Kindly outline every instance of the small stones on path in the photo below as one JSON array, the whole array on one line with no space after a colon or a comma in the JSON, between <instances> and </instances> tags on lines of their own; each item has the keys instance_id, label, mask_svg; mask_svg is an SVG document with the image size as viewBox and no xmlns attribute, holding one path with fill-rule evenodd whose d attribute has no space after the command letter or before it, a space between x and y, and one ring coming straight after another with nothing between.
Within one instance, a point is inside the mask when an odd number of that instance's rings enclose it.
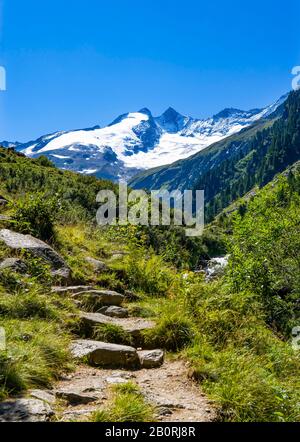
<instances>
[{"instance_id":1,"label":"small stones on path","mask_svg":"<svg viewBox=\"0 0 300 442\"><path fill-rule=\"evenodd\" d=\"M138 353L140 360L140 361L142 368L149 368L147 369L160 367L163 363L164 359L164 353L163 351L158 349L159 350L149 350L139 351Z\"/></svg>"},{"instance_id":2,"label":"small stones on path","mask_svg":"<svg viewBox=\"0 0 300 442\"><path fill-rule=\"evenodd\" d=\"M60 390L71 389L85 391L89 386L96 387L92 394L99 394L100 397L98 401L84 405L79 405L67 408L63 413L62 420L72 420L87 421L91 413L98 409L105 408L111 397L110 386L116 384L122 384L131 381L138 386L146 400L153 404L157 412L157 420L163 422L210 422L216 419L216 413L215 409L203 395L198 385L193 381L187 377L187 368L183 360L166 360L163 365L154 370L150 370L142 368L133 372L128 369L122 369L94 368L83 365L79 365L76 375L70 381L61 381L58 387Z\"/></svg>"},{"instance_id":3,"label":"small stones on path","mask_svg":"<svg viewBox=\"0 0 300 442\"><path fill-rule=\"evenodd\" d=\"M115 372L117 373L114 373L110 376L106 378L106 382L109 384L122 384L126 383L132 379L133 378L135 378L135 375L131 374L124 373L120 372Z\"/></svg>"}]
</instances>

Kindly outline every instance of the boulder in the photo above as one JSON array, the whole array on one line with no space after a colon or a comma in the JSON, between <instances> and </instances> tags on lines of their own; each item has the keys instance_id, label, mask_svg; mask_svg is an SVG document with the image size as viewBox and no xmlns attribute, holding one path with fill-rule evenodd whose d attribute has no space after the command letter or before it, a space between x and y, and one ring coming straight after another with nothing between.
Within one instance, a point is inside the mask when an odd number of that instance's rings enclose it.
<instances>
[{"instance_id":1,"label":"boulder","mask_svg":"<svg viewBox=\"0 0 300 442\"><path fill-rule=\"evenodd\" d=\"M0 270L8 269L14 272L22 273L26 273L27 269L27 266L25 262L20 259L16 258L5 258L0 264Z\"/></svg>"},{"instance_id":2,"label":"boulder","mask_svg":"<svg viewBox=\"0 0 300 442\"><path fill-rule=\"evenodd\" d=\"M143 332L154 327L154 322L147 320L143 318L112 318L104 315L100 313L91 313L81 312L80 315L82 326L82 331L84 332L85 336L89 337L93 335L94 327L101 325L105 325L109 324L117 326L123 329L127 333L131 336L133 343L138 347L143 345L144 339Z\"/></svg>"},{"instance_id":3,"label":"boulder","mask_svg":"<svg viewBox=\"0 0 300 442\"><path fill-rule=\"evenodd\" d=\"M142 369L143 368L155 368L159 367L163 364L164 358L164 353L162 350L158 349L156 350L147 350L139 351L138 353Z\"/></svg>"},{"instance_id":4,"label":"boulder","mask_svg":"<svg viewBox=\"0 0 300 442\"><path fill-rule=\"evenodd\" d=\"M100 313L105 315L111 317L123 318L128 317L128 310L125 308L124 308L117 306L105 306L100 309L99 312Z\"/></svg>"},{"instance_id":5,"label":"boulder","mask_svg":"<svg viewBox=\"0 0 300 442\"><path fill-rule=\"evenodd\" d=\"M43 259L50 265L53 274L66 279L70 278L70 270L66 263L60 255L46 243L30 235L26 235L14 232L10 230L6 229L0 229L0 241L4 242L7 247L13 250L24 250L30 253L36 257Z\"/></svg>"},{"instance_id":6,"label":"boulder","mask_svg":"<svg viewBox=\"0 0 300 442\"><path fill-rule=\"evenodd\" d=\"M140 363L137 351L133 347L90 340L84 340L80 339L73 342L71 346L71 352L74 358L81 359L85 358L89 364L96 366L109 367L113 368L115 367L135 369L140 367Z\"/></svg>"},{"instance_id":7,"label":"boulder","mask_svg":"<svg viewBox=\"0 0 300 442\"><path fill-rule=\"evenodd\" d=\"M97 273L104 272L109 270L106 264L102 261L95 259L91 257L85 257L86 261L92 266Z\"/></svg>"},{"instance_id":8,"label":"boulder","mask_svg":"<svg viewBox=\"0 0 300 442\"><path fill-rule=\"evenodd\" d=\"M0 403L0 422L44 422L49 420L54 413L49 404L42 400L34 399L20 398L22 399L8 400Z\"/></svg>"},{"instance_id":9,"label":"boulder","mask_svg":"<svg viewBox=\"0 0 300 442\"><path fill-rule=\"evenodd\" d=\"M96 289L98 290L93 289L95 290L85 290L78 292L73 295L74 297L83 298L94 298L97 303L105 305L114 305L118 306L122 303L124 299L123 295L114 291L108 290L104 290Z\"/></svg>"}]
</instances>

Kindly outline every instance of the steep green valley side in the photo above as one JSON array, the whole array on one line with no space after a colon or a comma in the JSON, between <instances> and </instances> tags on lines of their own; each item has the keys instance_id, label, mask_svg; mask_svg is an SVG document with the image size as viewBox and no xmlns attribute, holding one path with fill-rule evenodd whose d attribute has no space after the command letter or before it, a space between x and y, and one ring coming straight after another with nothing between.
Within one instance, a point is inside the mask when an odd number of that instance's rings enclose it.
<instances>
[{"instance_id":1,"label":"steep green valley side","mask_svg":"<svg viewBox=\"0 0 300 442\"><path fill-rule=\"evenodd\" d=\"M267 120L260 121L255 125L221 141L207 148L198 154L170 165L147 171L133 178L131 185L136 188L158 189L162 187L172 190L177 189L204 189L206 204L206 218L209 222L218 213L233 201L247 192L255 185L262 186L269 182L274 176L296 161L300 159L300 92L291 92L285 103Z\"/></svg>"}]
</instances>

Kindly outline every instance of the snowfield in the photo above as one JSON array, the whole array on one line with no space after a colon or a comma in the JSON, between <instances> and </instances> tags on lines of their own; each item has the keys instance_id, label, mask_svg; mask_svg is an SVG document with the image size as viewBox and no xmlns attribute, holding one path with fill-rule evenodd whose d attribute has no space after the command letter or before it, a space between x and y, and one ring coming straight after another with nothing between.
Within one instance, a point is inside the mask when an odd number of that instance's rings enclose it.
<instances>
[{"instance_id":1,"label":"snowfield","mask_svg":"<svg viewBox=\"0 0 300 442\"><path fill-rule=\"evenodd\" d=\"M34 141L23 144L17 143L14 148L31 157L45 155L61 168L112 179L127 178L144 169L165 165L190 156L204 149L210 145L228 136L233 134L263 118L268 117L287 97L283 96L276 102L266 108L247 111L229 108L210 118L202 120L181 115L170 107L160 117L153 117L150 111L146 109L121 115L111 124L103 128L98 126L86 129L53 133L42 137Z\"/></svg>"}]
</instances>

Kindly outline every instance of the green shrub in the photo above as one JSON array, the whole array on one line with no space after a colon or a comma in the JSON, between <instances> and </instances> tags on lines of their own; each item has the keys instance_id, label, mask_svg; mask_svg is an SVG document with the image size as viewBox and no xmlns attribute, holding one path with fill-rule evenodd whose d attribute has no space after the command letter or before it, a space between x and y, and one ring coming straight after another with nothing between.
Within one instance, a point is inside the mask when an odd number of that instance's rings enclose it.
<instances>
[{"instance_id":1,"label":"green shrub","mask_svg":"<svg viewBox=\"0 0 300 442\"><path fill-rule=\"evenodd\" d=\"M125 260L125 277L128 282L129 287L143 292L152 296L163 296L169 293L176 283L176 272L166 265L161 257L156 255L152 252L146 253L145 250L136 248Z\"/></svg>"},{"instance_id":2,"label":"green shrub","mask_svg":"<svg viewBox=\"0 0 300 442\"><path fill-rule=\"evenodd\" d=\"M14 227L17 230L22 233L28 233L41 239L47 241L53 239L54 235L54 224L59 208L59 204L58 199L40 192L35 194L29 194L24 198L14 203L14 207L15 211L13 215Z\"/></svg>"},{"instance_id":3,"label":"green shrub","mask_svg":"<svg viewBox=\"0 0 300 442\"><path fill-rule=\"evenodd\" d=\"M170 351L178 351L189 345L193 341L194 335L193 325L191 321L174 312L172 315L162 315L154 329L151 329L145 333L145 341L147 346L163 348Z\"/></svg>"},{"instance_id":4,"label":"green shrub","mask_svg":"<svg viewBox=\"0 0 300 442\"><path fill-rule=\"evenodd\" d=\"M293 326L297 326L299 313L298 304L300 289L299 255L300 245L300 213L299 209L300 197L289 185L287 179L280 177L275 186L269 186L261 191L247 206L247 211L243 216L236 214L233 221L233 236L229 244L231 256L230 263L229 282L233 290L237 292L248 290L256 294L262 303L268 324L284 333L288 336Z\"/></svg>"}]
</instances>

